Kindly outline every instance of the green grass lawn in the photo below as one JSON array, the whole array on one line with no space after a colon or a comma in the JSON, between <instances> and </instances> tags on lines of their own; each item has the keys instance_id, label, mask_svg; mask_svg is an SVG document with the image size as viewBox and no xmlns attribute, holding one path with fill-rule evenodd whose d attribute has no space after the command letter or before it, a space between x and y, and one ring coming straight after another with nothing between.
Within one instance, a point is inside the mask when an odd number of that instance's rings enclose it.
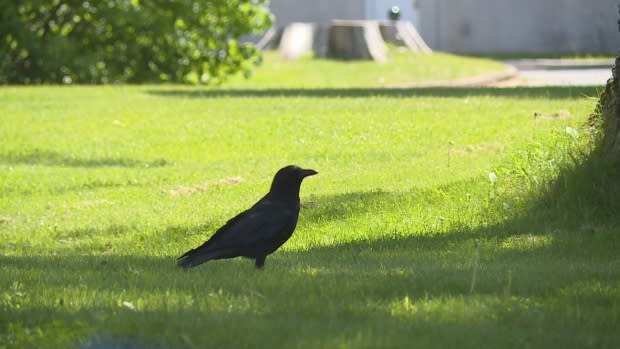
<instances>
[{"instance_id":1,"label":"green grass lawn","mask_svg":"<svg viewBox=\"0 0 620 349\"><path fill-rule=\"evenodd\" d=\"M263 64L255 70L252 78L248 81L240 76L235 77L225 86L229 87L246 88L248 83L257 88L320 88L375 87L409 85L435 81L445 81L471 77L492 72L501 72L507 70L507 66L491 59L457 56L438 52L431 55L418 54L407 51L391 48L388 55L389 59L386 63L380 64L370 61L360 61L353 64L349 61L339 60L317 59L310 57L303 57L295 61L281 60L277 51L265 51Z\"/></svg>"},{"instance_id":2,"label":"green grass lawn","mask_svg":"<svg viewBox=\"0 0 620 349\"><path fill-rule=\"evenodd\" d=\"M506 347L611 348L620 346L620 265L616 169L601 165L588 144L588 130L581 127L596 105L597 88L461 89L457 88L391 89L322 87L273 89L258 82L253 85L214 89L173 86L141 86L0 88L0 347L34 347L139 348L162 347L366 348L391 347L501 348ZM266 192L275 171L290 162L320 171L302 185L302 211L296 233L279 251L267 258L265 271L254 270L252 261L241 259L211 262L186 272L175 265L175 257L205 240L226 219L251 205Z\"/></svg>"}]
</instances>

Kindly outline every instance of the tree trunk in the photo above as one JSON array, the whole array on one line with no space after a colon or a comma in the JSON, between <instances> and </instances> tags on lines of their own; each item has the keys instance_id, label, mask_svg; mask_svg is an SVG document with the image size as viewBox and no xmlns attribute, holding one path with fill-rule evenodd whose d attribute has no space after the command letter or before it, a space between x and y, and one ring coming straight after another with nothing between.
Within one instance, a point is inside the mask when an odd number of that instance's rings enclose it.
<instances>
[{"instance_id":1,"label":"tree trunk","mask_svg":"<svg viewBox=\"0 0 620 349\"><path fill-rule=\"evenodd\" d=\"M616 58L615 65L613 69L613 78L608 80L605 90L601 96L597 108L597 112L593 113L593 118L602 116L601 122L603 123L603 147L615 160L620 160L620 56ZM590 120L595 122L594 118Z\"/></svg>"}]
</instances>

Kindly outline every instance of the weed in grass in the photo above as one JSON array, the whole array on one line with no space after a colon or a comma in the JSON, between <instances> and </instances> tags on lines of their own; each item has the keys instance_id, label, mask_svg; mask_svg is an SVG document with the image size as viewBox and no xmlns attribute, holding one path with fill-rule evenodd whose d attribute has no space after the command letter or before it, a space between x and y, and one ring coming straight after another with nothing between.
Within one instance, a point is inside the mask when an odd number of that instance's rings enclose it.
<instances>
[{"instance_id":1,"label":"weed in grass","mask_svg":"<svg viewBox=\"0 0 620 349\"><path fill-rule=\"evenodd\" d=\"M477 241L475 243L475 253L472 265L473 265L473 270L470 287L469 289L469 293L473 295L475 288L478 275L479 266L480 258L480 247Z\"/></svg>"}]
</instances>

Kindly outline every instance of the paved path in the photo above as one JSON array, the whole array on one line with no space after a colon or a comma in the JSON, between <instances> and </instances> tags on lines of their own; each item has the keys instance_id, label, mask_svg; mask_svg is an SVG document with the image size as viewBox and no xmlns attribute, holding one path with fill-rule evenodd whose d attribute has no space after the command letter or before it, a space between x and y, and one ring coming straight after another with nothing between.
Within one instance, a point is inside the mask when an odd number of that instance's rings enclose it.
<instances>
[{"instance_id":1,"label":"paved path","mask_svg":"<svg viewBox=\"0 0 620 349\"><path fill-rule=\"evenodd\" d=\"M518 61L508 61L504 63L514 66L518 70L519 78L515 85L528 86L562 86L605 85L606 81L611 77L611 68L613 65L613 61L556 60L522 60Z\"/></svg>"},{"instance_id":2,"label":"paved path","mask_svg":"<svg viewBox=\"0 0 620 349\"><path fill-rule=\"evenodd\" d=\"M524 84L529 86L544 85L560 86L571 85L575 86L582 85L604 85L611 76L611 69L559 69L555 70L519 70L519 77L524 80Z\"/></svg>"}]
</instances>

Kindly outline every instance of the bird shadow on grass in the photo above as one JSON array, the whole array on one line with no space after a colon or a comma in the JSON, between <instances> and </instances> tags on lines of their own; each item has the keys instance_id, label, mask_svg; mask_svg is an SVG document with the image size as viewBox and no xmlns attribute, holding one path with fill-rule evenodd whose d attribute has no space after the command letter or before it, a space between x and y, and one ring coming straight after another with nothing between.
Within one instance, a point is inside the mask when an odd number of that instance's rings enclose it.
<instances>
[{"instance_id":1,"label":"bird shadow on grass","mask_svg":"<svg viewBox=\"0 0 620 349\"><path fill-rule=\"evenodd\" d=\"M130 167L149 168L169 166L171 163L163 159L158 159L151 161L146 161L133 159L119 158L111 158L107 157L87 159L66 155L55 151L36 149L29 152L19 153L0 153L0 163L19 165L35 165L90 168L97 167Z\"/></svg>"},{"instance_id":2,"label":"bird shadow on grass","mask_svg":"<svg viewBox=\"0 0 620 349\"><path fill-rule=\"evenodd\" d=\"M544 87L487 88L483 87L442 87L420 88L291 88L237 89L151 89L145 92L151 95L166 97L197 98L248 98L314 97L327 98L339 98L344 97L355 98L378 97L403 98L416 97L451 97L456 98L472 96L488 96L514 98L529 98L536 97L554 99L568 99L586 96L597 96L603 90L602 86L548 86Z\"/></svg>"}]
</instances>

